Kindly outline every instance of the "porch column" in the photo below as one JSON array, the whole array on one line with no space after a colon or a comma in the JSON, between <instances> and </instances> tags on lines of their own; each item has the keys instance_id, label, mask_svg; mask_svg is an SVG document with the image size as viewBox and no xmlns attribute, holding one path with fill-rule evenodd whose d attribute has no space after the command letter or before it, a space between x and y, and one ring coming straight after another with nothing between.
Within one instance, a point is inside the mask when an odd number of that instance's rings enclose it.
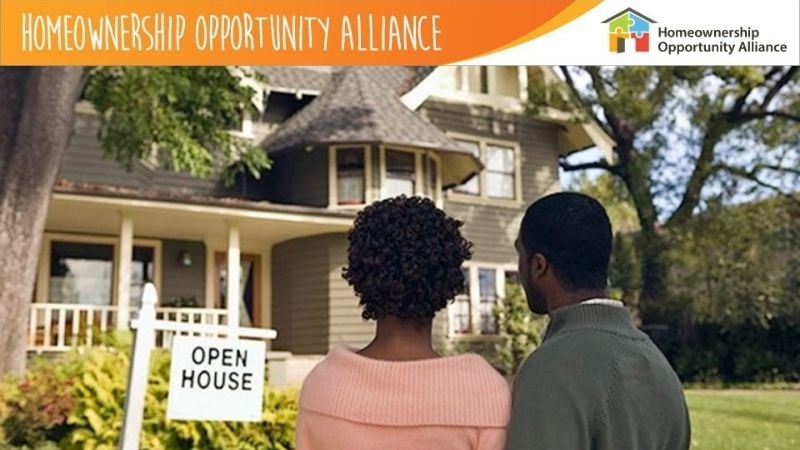
<instances>
[{"instance_id":1,"label":"porch column","mask_svg":"<svg viewBox=\"0 0 800 450\"><path fill-rule=\"evenodd\" d=\"M117 282L116 297L118 310L117 313L116 328L121 330L129 328L130 312L130 296L131 274L131 266L133 247L133 221L129 215L122 213L120 216L120 226L119 239L117 247Z\"/></svg>"},{"instance_id":2,"label":"porch column","mask_svg":"<svg viewBox=\"0 0 800 450\"><path fill-rule=\"evenodd\" d=\"M234 327L238 327L240 323L240 314L239 307L241 294L240 293L241 268L240 261L240 236L238 226L234 224L229 224L228 233L227 264L227 271L226 294L228 321L229 326Z\"/></svg>"},{"instance_id":3,"label":"porch column","mask_svg":"<svg viewBox=\"0 0 800 450\"><path fill-rule=\"evenodd\" d=\"M265 328L272 328L272 252L273 244L271 243L267 246L267 250L262 254L261 275L263 281L262 286L262 295L261 320L261 326Z\"/></svg>"}]
</instances>

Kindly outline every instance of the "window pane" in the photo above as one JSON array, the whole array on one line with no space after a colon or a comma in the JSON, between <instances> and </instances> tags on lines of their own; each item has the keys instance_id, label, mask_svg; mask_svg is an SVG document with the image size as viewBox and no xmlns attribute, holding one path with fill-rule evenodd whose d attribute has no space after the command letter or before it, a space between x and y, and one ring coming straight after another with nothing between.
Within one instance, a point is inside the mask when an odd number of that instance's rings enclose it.
<instances>
[{"instance_id":1,"label":"window pane","mask_svg":"<svg viewBox=\"0 0 800 450\"><path fill-rule=\"evenodd\" d=\"M486 159L485 163L487 171L494 171L514 174L514 168L515 170L514 153L512 148L489 144L486 148Z\"/></svg>"},{"instance_id":2,"label":"window pane","mask_svg":"<svg viewBox=\"0 0 800 450\"><path fill-rule=\"evenodd\" d=\"M51 245L49 297L49 302L100 305L111 305L111 299L113 272L113 261L114 249L112 245L59 242L53 241Z\"/></svg>"},{"instance_id":3,"label":"window pane","mask_svg":"<svg viewBox=\"0 0 800 450\"><path fill-rule=\"evenodd\" d=\"M365 202L364 170L364 148L340 148L336 150L337 162L337 182L338 204L361 204Z\"/></svg>"},{"instance_id":4,"label":"window pane","mask_svg":"<svg viewBox=\"0 0 800 450\"><path fill-rule=\"evenodd\" d=\"M475 195L479 195L479 177L477 174L465 183L454 188L455 192L466 194ZM464 140L454 140L464 148L468 150L477 157L480 157L480 143L476 141Z\"/></svg>"},{"instance_id":5,"label":"window pane","mask_svg":"<svg viewBox=\"0 0 800 450\"><path fill-rule=\"evenodd\" d=\"M519 285L520 282L519 277L519 273L516 271L506 271L505 274L505 280L506 284Z\"/></svg>"},{"instance_id":6,"label":"window pane","mask_svg":"<svg viewBox=\"0 0 800 450\"><path fill-rule=\"evenodd\" d=\"M502 198L507 198L514 199L514 176L506 174L486 172L487 194L489 197Z\"/></svg>"},{"instance_id":7,"label":"window pane","mask_svg":"<svg viewBox=\"0 0 800 450\"><path fill-rule=\"evenodd\" d=\"M469 290L469 280L470 278L468 269L461 269L464 276L464 291L456 297L452 307L451 319L453 322L451 325L453 332L458 333L469 333L471 329L470 319L471 315L470 309Z\"/></svg>"},{"instance_id":8,"label":"window pane","mask_svg":"<svg viewBox=\"0 0 800 450\"><path fill-rule=\"evenodd\" d=\"M479 269L479 279L480 301L479 305L480 319L480 331L484 334L492 334L497 332L496 324L493 311L495 303L497 299L496 290L496 271L493 269Z\"/></svg>"},{"instance_id":9,"label":"window pane","mask_svg":"<svg viewBox=\"0 0 800 450\"><path fill-rule=\"evenodd\" d=\"M413 196L415 193L415 154L407 152L387 150L386 153L386 176L384 192L387 197L392 197L400 195Z\"/></svg>"},{"instance_id":10,"label":"window pane","mask_svg":"<svg viewBox=\"0 0 800 450\"><path fill-rule=\"evenodd\" d=\"M145 247L135 246L133 249L133 254L131 270L130 304L136 307L140 306L143 289L145 283L153 281L154 273L154 249L151 247Z\"/></svg>"}]
</instances>

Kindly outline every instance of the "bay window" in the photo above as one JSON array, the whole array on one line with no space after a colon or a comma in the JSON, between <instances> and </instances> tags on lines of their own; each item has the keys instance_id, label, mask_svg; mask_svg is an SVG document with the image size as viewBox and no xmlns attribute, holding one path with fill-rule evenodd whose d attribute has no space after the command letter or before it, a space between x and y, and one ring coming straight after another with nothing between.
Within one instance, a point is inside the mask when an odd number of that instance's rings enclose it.
<instances>
[{"instance_id":1,"label":"bay window","mask_svg":"<svg viewBox=\"0 0 800 450\"><path fill-rule=\"evenodd\" d=\"M384 193L385 197L392 197L402 195L410 197L416 194L416 154L411 152L392 150L385 150L385 180Z\"/></svg>"},{"instance_id":2,"label":"bay window","mask_svg":"<svg viewBox=\"0 0 800 450\"><path fill-rule=\"evenodd\" d=\"M341 147L335 149L336 155L336 173L337 201L338 205L360 205L366 203L365 171L366 163L366 151L368 150L363 147Z\"/></svg>"}]
</instances>

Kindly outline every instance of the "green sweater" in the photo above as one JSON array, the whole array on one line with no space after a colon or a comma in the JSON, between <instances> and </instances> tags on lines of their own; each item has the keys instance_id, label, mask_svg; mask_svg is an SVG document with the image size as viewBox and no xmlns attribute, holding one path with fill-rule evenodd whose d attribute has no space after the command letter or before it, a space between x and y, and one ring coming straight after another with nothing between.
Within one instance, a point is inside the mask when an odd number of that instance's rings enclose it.
<instances>
[{"instance_id":1,"label":"green sweater","mask_svg":"<svg viewBox=\"0 0 800 450\"><path fill-rule=\"evenodd\" d=\"M680 382L663 355L647 336L636 328L625 308L600 304L566 306L553 312L543 343L525 362L515 380L512 416L508 431L507 450L682 450L690 448L690 426L687 409Z\"/></svg>"}]
</instances>

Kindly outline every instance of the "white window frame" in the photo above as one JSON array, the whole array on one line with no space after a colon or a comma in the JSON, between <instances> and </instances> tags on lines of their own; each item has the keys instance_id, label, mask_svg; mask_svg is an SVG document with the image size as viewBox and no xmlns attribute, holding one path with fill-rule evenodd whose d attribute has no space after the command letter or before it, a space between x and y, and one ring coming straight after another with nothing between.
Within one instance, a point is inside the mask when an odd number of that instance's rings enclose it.
<instances>
[{"instance_id":1,"label":"white window frame","mask_svg":"<svg viewBox=\"0 0 800 450\"><path fill-rule=\"evenodd\" d=\"M329 200L328 209L359 209L373 201L371 157L371 149L369 145L331 145L329 148ZM356 204L340 205L338 201L338 176L337 153L339 148L348 149L353 149L362 148L364 152L364 203Z\"/></svg>"},{"instance_id":2,"label":"white window frame","mask_svg":"<svg viewBox=\"0 0 800 450\"><path fill-rule=\"evenodd\" d=\"M442 179L441 175L442 167L442 161L440 156L431 151L401 146L389 145L381 145L379 148L379 165L380 181L379 198L386 198L387 194L385 190L387 174L386 157L386 151L394 151L405 152L414 154L415 160L415 168L414 195L418 196L431 198L441 208L442 194ZM424 186L428 184L427 172L424 168L427 157L436 162L435 188L432 196L426 196Z\"/></svg>"},{"instance_id":3,"label":"white window frame","mask_svg":"<svg viewBox=\"0 0 800 450\"><path fill-rule=\"evenodd\" d=\"M117 269L119 265L118 237L112 236L76 233L45 232L43 236L37 270L36 290L35 303L50 303L49 293L51 252L53 241L81 244L99 244L112 246L113 251L112 266L112 290L111 297L112 305L119 305L117 295L118 278ZM154 264L153 277L153 282L159 292L161 292L162 280L162 240L133 238L133 246L152 247Z\"/></svg>"},{"instance_id":4,"label":"white window frame","mask_svg":"<svg viewBox=\"0 0 800 450\"><path fill-rule=\"evenodd\" d=\"M495 271L495 291L498 298L503 299L506 295L506 272L517 272L519 267L515 264L509 264L487 263L471 261L463 264L462 268L468 270L469 276L469 294L468 292L470 307L470 330L466 333L455 331L455 308L448 306L448 336L451 338L459 338L463 337L467 338L479 336L487 338L497 337L497 334L483 334L480 330L480 297L479 270L486 269Z\"/></svg>"},{"instance_id":5,"label":"white window frame","mask_svg":"<svg viewBox=\"0 0 800 450\"><path fill-rule=\"evenodd\" d=\"M479 145L479 159L485 162L486 149L488 145L496 145L513 149L514 155L514 194L513 198L502 198L492 197L488 196L486 170L481 170L478 175L479 179L478 184L479 186L477 195L457 192L453 189L447 190L447 200L455 202L512 208L517 209L523 206L522 193L522 181L521 148L518 142L504 140L454 132L447 132L448 136L454 139L477 142Z\"/></svg>"}]
</instances>

